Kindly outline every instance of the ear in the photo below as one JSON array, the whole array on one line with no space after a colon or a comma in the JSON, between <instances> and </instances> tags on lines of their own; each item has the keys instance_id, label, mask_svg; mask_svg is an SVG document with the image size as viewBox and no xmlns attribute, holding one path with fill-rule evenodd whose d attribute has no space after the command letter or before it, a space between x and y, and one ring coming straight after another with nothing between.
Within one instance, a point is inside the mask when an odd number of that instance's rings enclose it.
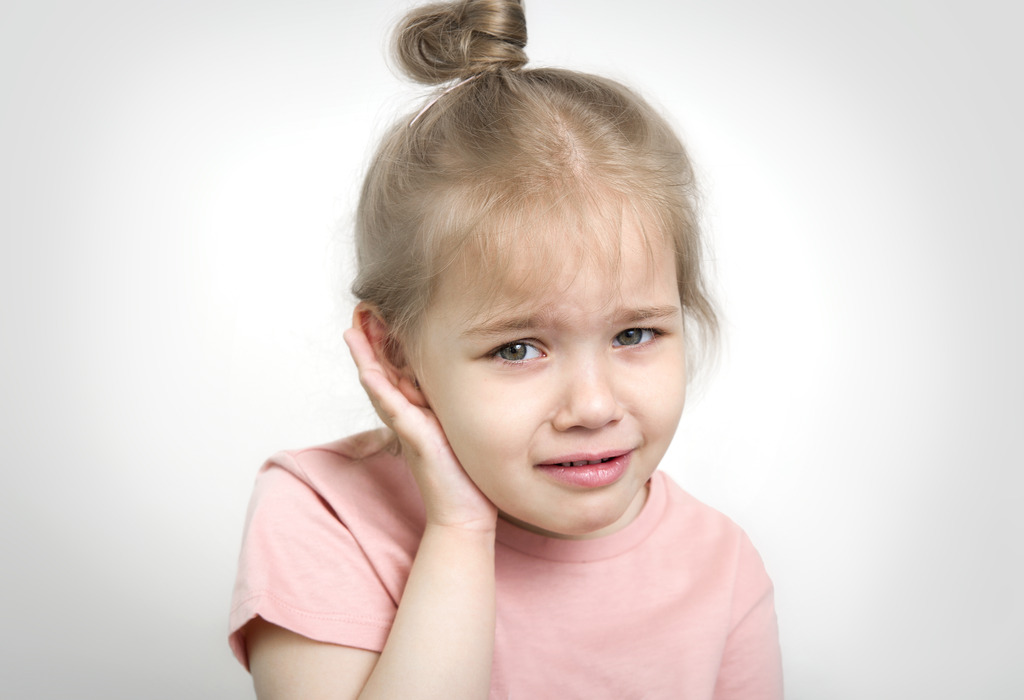
<instances>
[{"instance_id":1,"label":"ear","mask_svg":"<svg viewBox=\"0 0 1024 700\"><path fill-rule=\"evenodd\" d=\"M363 332L373 350L377 361L389 379L401 392L410 403L424 408L428 407L428 403L416 379L414 370L408 362L406 354L377 307L366 302L358 302L353 315L353 326Z\"/></svg>"}]
</instances>

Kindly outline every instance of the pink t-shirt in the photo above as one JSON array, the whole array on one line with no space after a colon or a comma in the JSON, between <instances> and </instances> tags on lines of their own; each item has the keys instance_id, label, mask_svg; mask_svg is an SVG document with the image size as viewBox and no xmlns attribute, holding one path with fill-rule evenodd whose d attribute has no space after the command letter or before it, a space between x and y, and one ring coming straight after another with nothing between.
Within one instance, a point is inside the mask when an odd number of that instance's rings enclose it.
<instances>
[{"instance_id":1,"label":"pink t-shirt","mask_svg":"<svg viewBox=\"0 0 1024 700\"><path fill-rule=\"evenodd\" d=\"M553 539L525 531L500 519L496 544L497 624L490 698L547 698L551 697L776 700L782 698L781 666L772 586L758 555L741 529L725 516L695 500L660 472L654 473L644 510L631 524L610 536L580 541ZM240 662L247 664L243 625L256 616L315 640L378 651L384 647L424 526L424 510L414 481L401 458L382 449L387 434L377 430L320 447L275 455L259 472L249 510L230 619L231 645Z\"/></svg>"}]
</instances>

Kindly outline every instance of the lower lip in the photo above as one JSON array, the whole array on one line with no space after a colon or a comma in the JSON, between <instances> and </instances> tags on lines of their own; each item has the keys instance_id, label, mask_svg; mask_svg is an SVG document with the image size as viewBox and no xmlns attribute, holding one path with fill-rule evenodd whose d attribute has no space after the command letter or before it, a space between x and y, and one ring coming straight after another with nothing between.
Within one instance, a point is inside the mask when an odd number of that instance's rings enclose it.
<instances>
[{"instance_id":1,"label":"lower lip","mask_svg":"<svg viewBox=\"0 0 1024 700\"><path fill-rule=\"evenodd\" d=\"M627 453L605 462L596 464L568 467L557 465L537 465L538 469L554 480L567 485L585 488L597 488L613 484L621 478L629 466L631 453Z\"/></svg>"}]
</instances>

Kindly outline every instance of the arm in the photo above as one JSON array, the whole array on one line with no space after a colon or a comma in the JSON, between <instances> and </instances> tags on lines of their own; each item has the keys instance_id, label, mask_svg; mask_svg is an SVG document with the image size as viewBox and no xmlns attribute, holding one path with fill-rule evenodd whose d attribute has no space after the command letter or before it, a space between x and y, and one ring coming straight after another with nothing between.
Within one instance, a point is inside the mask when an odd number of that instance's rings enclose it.
<instances>
[{"instance_id":1,"label":"arm","mask_svg":"<svg viewBox=\"0 0 1024 700\"><path fill-rule=\"evenodd\" d=\"M418 553L392 629L376 667L359 698L486 698L489 690L494 641L495 612L494 595L494 535L428 526Z\"/></svg>"},{"instance_id":2,"label":"arm","mask_svg":"<svg viewBox=\"0 0 1024 700\"><path fill-rule=\"evenodd\" d=\"M489 690L495 626L494 535L497 511L468 478L449 447L440 424L414 390L410 382L376 359L367 334L359 324L345 335L360 372L360 379L381 418L398 434L405 457L417 481L426 507L427 524L391 630L381 653L316 642L261 620L255 620L246 627L250 666L260 700L342 698L485 698Z\"/></svg>"},{"instance_id":3,"label":"arm","mask_svg":"<svg viewBox=\"0 0 1024 700\"><path fill-rule=\"evenodd\" d=\"M489 689L494 633L494 591L493 536L427 526L391 631L382 653L316 642L257 618L247 626L247 646L257 697L261 700L367 698L486 698Z\"/></svg>"},{"instance_id":4,"label":"arm","mask_svg":"<svg viewBox=\"0 0 1024 700\"><path fill-rule=\"evenodd\" d=\"M379 654L365 650L317 642L256 617L245 626L246 643L256 694L259 699L307 698L313 700L357 697L363 685L374 669Z\"/></svg>"}]
</instances>

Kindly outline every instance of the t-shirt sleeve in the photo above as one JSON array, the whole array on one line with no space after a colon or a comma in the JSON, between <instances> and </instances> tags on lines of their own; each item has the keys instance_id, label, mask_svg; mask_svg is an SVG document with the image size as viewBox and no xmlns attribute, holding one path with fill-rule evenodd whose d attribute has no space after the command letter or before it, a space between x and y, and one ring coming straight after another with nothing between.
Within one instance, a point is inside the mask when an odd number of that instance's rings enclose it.
<instances>
[{"instance_id":1,"label":"t-shirt sleeve","mask_svg":"<svg viewBox=\"0 0 1024 700\"><path fill-rule=\"evenodd\" d=\"M745 534L739 547L731 616L731 624L714 693L714 700L783 700L782 672L778 628L774 602L774 590L761 559Z\"/></svg>"},{"instance_id":2,"label":"t-shirt sleeve","mask_svg":"<svg viewBox=\"0 0 1024 700\"><path fill-rule=\"evenodd\" d=\"M314 640L378 651L383 648L398 605L368 556L335 508L303 478L302 469L291 454L277 455L260 470L250 502L230 615L230 644L238 660L248 668L243 626L256 616Z\"/></svg>"}]
</instances>

